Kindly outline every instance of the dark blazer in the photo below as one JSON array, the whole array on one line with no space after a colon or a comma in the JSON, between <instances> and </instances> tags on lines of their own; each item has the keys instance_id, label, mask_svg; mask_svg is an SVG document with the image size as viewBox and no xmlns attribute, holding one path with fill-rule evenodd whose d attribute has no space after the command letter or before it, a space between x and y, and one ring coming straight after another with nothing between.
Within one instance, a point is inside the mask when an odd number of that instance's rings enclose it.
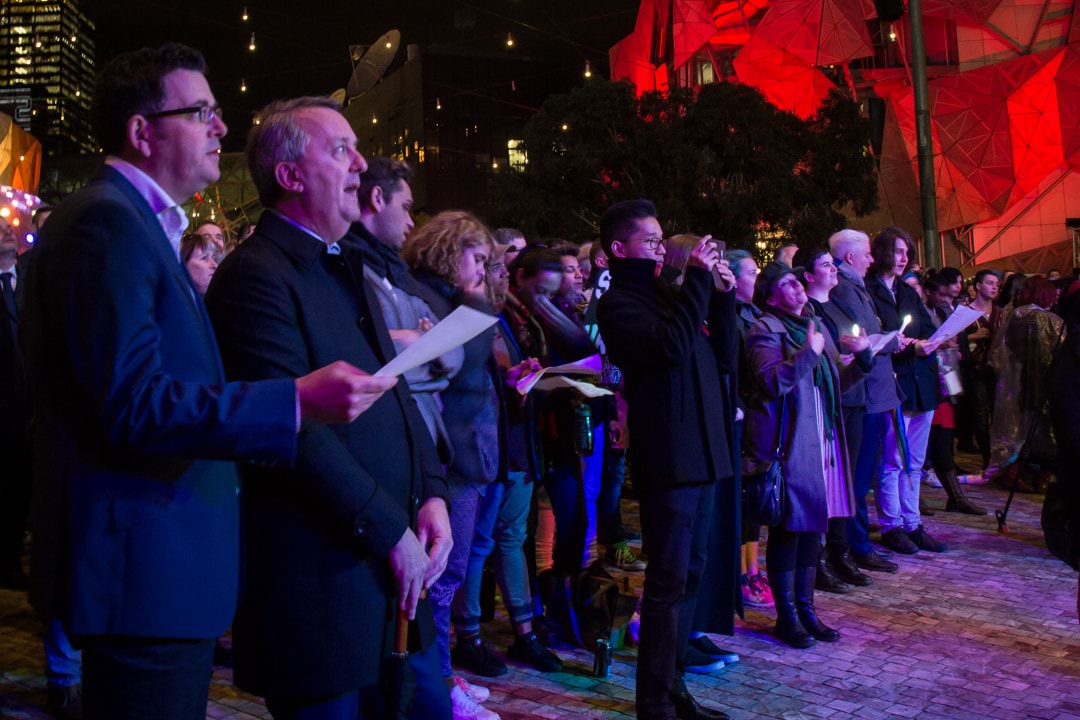
<instances>
[{"instance_id":1,"label":"dark blazer","mask_svg":"<svg viewBox=\"0 0 1080 720\"><path fill-rule=\"evenodd\" d=\"M416 508L428 497L446 495L446 486L430 435L403 380L349 425L302 424L294 469L251 467L244 468L245 582L234 629L235 683L249 692L279 698L307 698L339 694L374 683L392 635L392 597L396 592L387 556L409 526ZM222 343L222 354L229 378L252 379L299 376L340 359L372 374L396 354L364 274L360 253L344 246L341 255L330 255L324 243L270 211L263 213L254 234L222 262L207 293L207 305ZM430 611L417 613L430 626Z\"/></svg>"},{"instance_id":2,"label":"dark blazer","mask_svg":"<svg viewBox=\"0 0 1080 720\"><path fill-rule=\"evenodd\" d=\"M893 368L903 397L902 408L905 412L921 413L937 409L941 399L936 353L926 357L917 357L914 343L892 356ZM867 287L872 297L884 331L889 332L900 329L904 315L912 316L912 323L905 329L904 336L915 339L928 339L936 329L927 309L916 291L901 280L897 279L895 297L879 278L868 278Z\"/></svg>"},{"instance_id":3,"label":"dark blazer","mask_svg":"<svg viewBox=\"0 0 1080 720\"><path fill-rule=\"evenodd\" d=\"M203 305L149 206L117 171L106 167L84 188L63 202L46 223L27 277L21 331L34 402L35 490L33 597L44 610L65 618L70 635L110 634L173 638L212 638L226 630L236 609L239 560L237 477L233 459L249 457L288 462L294 454L296 429L295 382L291 379L256 384L226 383L215 338Z\"/></svg>"},{"instance_id":4,"label":"dark blazer","mask_svg":"<svg viewBox=\"0 0 1080 720\"><path fill-rule=\"evenodd\" d=\"M654 261L612 258L612 287L599 299L598 321L610 358L623 372L631 442L628 454L633 467L635 486L644 489L710 482L733 475L728 426L734 419L735 406L725 402L720 376L736 377L738 344L734 292L714 293L712 275L698 268L688 268L681 288L671 284L669 271L656 278ZM710 332L703 332L706 321Z\"/></svg>"},{"instance_id":5,"label":"dark blazer","mask_svg":"<svg viewBox=\"0 0 1080 720\"><path fill-rule=\"evenodd\" d=\"M492 326L464 344L464 357L461 368L451 379L446 389L440 392L443 416L453 450L453 459L446 468L448 481L483 487L491 481L506 479L506 426L503 420L503 382L492 350L496 329ZM413 277L427 289L426 299L440 321L461 304L494 317L494 310L485 302L466 297L440 278L428 272L416 270Z\"/></svg>"}]
</instances>

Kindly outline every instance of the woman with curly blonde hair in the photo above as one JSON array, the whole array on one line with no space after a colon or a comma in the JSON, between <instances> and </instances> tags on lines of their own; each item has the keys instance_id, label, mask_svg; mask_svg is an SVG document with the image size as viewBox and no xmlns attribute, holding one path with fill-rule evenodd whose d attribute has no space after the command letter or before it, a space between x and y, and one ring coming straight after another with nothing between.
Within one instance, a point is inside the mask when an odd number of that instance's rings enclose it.
<instances>
[{"instance_id":1,"label":"woman with curly blonde hair","mask_svg":"<svg viewBox=\"0 0 1080 720\"><path fill-rule=\"evenodd\" d=\"M493 252L494 240L490 231L480 220L470 213L463 211L447 211L438 214L422 227L410 234L402 250L403 259L418 273L436 278L465 296L490 301L486 280L486 262Z\"/></svg>"},{"instance_id":2,"label":"woman with curly blonde hair","mask_svg":"<svg viewBox=\"0 0 1080 720\"><path fill-rule=\"evenodd\" d=\"M479 622L465 621L472 616L464 597L470 591L455 594L467 578L478 511L491 486L506 483L505 442L503 391L506 383L493 357L494 327L466 343L463 365L440 395L445 423L454 454L447 468L451 529L454 543L445 573L435 582L430 591L441 663L455 707L464 706L466 689L463 679L453 677L449 640L451 616L459 623L453 661L480 675L493 676L507 672L505 665L479 636ZM491 290L487 281L488 262L494 256L494 239L486 226L472 214L461 211L442 212L410 234L401 252L417 280L430 290L428 301L437 318L444 318L457 306L464 305L494 315ZM507 597L525 596L510 612L520 636L510 655L553 670L562 664L541 646L531 628L531 600L524 572L517 593L507 593ZM522 367L508 369L507 374L520 376Z\"/></svg>"}]
</instances>

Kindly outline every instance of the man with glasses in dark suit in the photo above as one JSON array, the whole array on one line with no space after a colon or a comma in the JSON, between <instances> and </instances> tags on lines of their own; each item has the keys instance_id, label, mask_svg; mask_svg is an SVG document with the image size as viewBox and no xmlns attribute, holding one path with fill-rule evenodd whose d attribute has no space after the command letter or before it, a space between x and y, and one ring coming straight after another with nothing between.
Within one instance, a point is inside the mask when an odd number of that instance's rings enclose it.
<instances>
[{"instance_id":1,"label":"man with glasses in dark suit","mask_svg":"<svg viewBox=\"0 0 1080 720\"><path fill-rule=\"evenodd\" d=\"M94 94L95 131L107 157L95 179L56 208L37 243L27 279L22 334L34 405L35 524L31 597L48 616L61 619L83 654L84 716L90 720L205 718L214 641L230 625L236 608L240 561L238 484L234 460L292 463L301 419L346 423L365 410L392 384L339 362L302 377L254 383L226 383L216 340L200 298L179 260L179 240L189 222L180 204L219 178L220 141L227 131L205 76L205 62L198 51L177 44L120 55L102 69Z\"/></svg>"}]
</instances>

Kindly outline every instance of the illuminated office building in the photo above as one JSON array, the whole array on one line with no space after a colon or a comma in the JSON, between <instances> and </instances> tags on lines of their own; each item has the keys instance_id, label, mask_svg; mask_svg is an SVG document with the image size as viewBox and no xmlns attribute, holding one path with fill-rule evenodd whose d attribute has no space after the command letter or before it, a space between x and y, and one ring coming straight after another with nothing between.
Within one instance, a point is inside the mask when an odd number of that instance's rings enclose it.
<instances>
[{"instance_id":1,"label":"illuminated office building","mask_svg":"<svg viewBox=\"0 0 1080 720\"><path fill-rule=\"evenodd\" d=\"M12 116L19 127L31 133L41 142L45 155L65 155L96 152L90 121L90 100L94 79L94 25L80 9L77 0L0 0L0 111Z\"/></svg>"}]
</instances>

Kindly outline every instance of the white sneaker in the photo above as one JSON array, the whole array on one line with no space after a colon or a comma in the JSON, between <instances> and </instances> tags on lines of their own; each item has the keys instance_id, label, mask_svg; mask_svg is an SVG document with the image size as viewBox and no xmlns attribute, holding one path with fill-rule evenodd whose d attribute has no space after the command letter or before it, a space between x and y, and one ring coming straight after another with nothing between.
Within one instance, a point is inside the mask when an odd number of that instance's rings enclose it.
<instances>
[{"instance_id":1,"label":"white sneaker","mask_svg":"<svg viewBox=\"0 0 1080 720\"><path fill-rule=\"evenodd\" d=\"M923 483L931 487L935 487L940 488L942 485L934 470L930 469L925 472L923 476Z\"/></svg>"},{"instance_id":2,"label":"white sneaker","mask_svg":"<svg viewBox=\"0 0 1080 720\"><path fill-rule=\"evenodd\" d=\"M975 485L983 485L989 483L989 479L982 472L977 474L961 475L957 478L960 484Z\"/></svg>"},{"instance_id":3,"label":"white sneaker","mask_svg":"<svg viewBox=\"0 0 1080 720\"><path fill-rule=\"evenodd\" d=\"M455 684L450 691L454 720L500 720L500 715L484 708L471 698L459 685Z\"/></svg>"},{"instance_id":4,"label":"white sneaker","mask_svg":"<svg viewBox=\"0 0 1080 720\"><path fill-rule=\"evenodd\" d=\"M459 687L470 697L475 701L481 703L487 700L490 696L490 691L488 688L470 683L464 678L460 676L454 676L453 681L455 685Z\"/></svg>"}]
</instances>

